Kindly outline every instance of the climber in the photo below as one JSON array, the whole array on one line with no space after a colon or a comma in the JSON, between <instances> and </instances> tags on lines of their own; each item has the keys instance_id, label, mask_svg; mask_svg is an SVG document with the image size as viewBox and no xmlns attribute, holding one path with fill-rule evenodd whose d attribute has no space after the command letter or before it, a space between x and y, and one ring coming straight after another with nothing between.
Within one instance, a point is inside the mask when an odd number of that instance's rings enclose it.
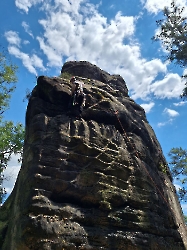
<instances>
[{"instance_id":1,"label":"climber","mask_svg":"<svg viewBox=\"0 0 187 250\"><path fill-rule=\"evenodd\" d=\"M72 77L70 80L71 88L71 98L69 106L70 110L73 106L78 107L79 114L81 115L83 108L85 104L85 95L83 91L83 84L84 84L83 82L76 79L76 77Z\"/></svg>"}]
</instances>

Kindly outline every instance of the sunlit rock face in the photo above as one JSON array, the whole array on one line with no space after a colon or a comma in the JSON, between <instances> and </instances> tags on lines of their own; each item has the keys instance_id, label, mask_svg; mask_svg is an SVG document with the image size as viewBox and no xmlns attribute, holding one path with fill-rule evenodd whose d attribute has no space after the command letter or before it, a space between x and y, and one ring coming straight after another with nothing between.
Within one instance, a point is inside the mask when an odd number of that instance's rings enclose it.
<instances>
[{"instance_id":1,"label":"sunlit rock face","mask_svg":"<svg viewBox=\"0 0 187 250\"><path fill-rule=\"evenodd\" d=\"M161 149L153 130L147 122L144 110L129 97L126 85L122 77L110 74L87 62L67 62L62 69L62 77L69 74L78 76L84 83L84 91L86 95L86 102L81 119L67 116L68 106L71 91L69 80L58 77L51 78L40 76L29 100L26 117L26 134L22 166L14 190L0 210L0 250L60 250L64 249L101 250L185 250L187 235L180 206L171 180L171 176Z\"/></svg>"}]
</instances>

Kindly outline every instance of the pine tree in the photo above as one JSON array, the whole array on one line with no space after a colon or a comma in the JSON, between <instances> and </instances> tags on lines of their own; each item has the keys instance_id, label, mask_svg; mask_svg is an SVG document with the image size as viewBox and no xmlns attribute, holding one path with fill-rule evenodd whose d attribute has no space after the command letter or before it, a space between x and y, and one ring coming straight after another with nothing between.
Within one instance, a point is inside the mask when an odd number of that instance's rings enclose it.
<instances>
[{"instance_id":1,"label":"pine tree","mask_svg":"<svg viewBox=\"0 0 187 250\"><path fill-rule=\"evenodd\" d=\"M187 65L187 17L184 16L184 7L180 7L176 5L176 1L172 1L170 9L169 7L165 7L163 11L164 18L160 20L156 21L159 28L159 32L155 37L154 35L153 40L158 40L162 42L162 44L165 48L168 53L167 58L170 62L174 62L182 67L186 67ZM187 84L186 82L182 95L181 93L181 97L187 97ZM186 74L181 77L187 78Z\"/></svg>"},{"instance_id":2,"label":"pine tree","mask_svg":"<svg viewBox=\"0 0 187 250\"><path fill-rule=\"evenodd\" d=\"M178 180L181 184L181 186L178 191L179 197L182 201L183 200L187 201L187 191L185 185L187 182L187 150L183 149L181 147L179 148L172 148L168 154L171 159L171 160L169 163L170 168L171 170L172 176Z\"/></svg>"}]
</instances>

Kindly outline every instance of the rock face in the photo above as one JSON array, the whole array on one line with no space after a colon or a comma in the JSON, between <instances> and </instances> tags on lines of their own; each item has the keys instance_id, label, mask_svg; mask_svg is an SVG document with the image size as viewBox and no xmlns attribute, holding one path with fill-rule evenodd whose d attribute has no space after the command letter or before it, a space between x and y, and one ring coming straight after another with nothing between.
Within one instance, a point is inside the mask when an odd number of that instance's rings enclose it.
<instances>
[{"instance_id":1,"label":"rock face","mask_svg":"<svg viewBox=\"0 0 187 250\"><path fill-rule=\"evenodd\" d=\"M86 102L81 119L67 117L68 104L70 99L70 85L68 79L40 76L29 102L26 117L26 135L24 148L23 163L14 190L6 202L0 209L0 249L5 250L60 250L65 249L72 250L76 249L89 250L117 250L121 249L130 250L182 250L187 249L187 234L180 206L171 180L171 176L160 146L152 129L148 123L143 109L128 97L128 93L124 80L119 76L112 76L93 65L87 62L67 62L62 69L62 73L67 72L80 77L84 82L84 91L86 95Z\"/></svg>"}]
</instances>

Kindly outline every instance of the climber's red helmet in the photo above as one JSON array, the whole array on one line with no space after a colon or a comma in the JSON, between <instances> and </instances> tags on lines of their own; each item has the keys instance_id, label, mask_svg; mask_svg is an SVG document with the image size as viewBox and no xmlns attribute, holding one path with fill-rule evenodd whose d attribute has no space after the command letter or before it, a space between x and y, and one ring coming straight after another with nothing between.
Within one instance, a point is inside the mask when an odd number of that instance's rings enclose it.
<instances>
[{"instance_id":1,"label":"climber's red helmet","mask_svg":"<svg viewBox=\"0 0 187 250\"><path fill-rule=\"evenodd\" d=\"M73 77L71 77L70 82L72 82L76 81L76 79L73 75Z\"/></svg>"}]
</instances>

